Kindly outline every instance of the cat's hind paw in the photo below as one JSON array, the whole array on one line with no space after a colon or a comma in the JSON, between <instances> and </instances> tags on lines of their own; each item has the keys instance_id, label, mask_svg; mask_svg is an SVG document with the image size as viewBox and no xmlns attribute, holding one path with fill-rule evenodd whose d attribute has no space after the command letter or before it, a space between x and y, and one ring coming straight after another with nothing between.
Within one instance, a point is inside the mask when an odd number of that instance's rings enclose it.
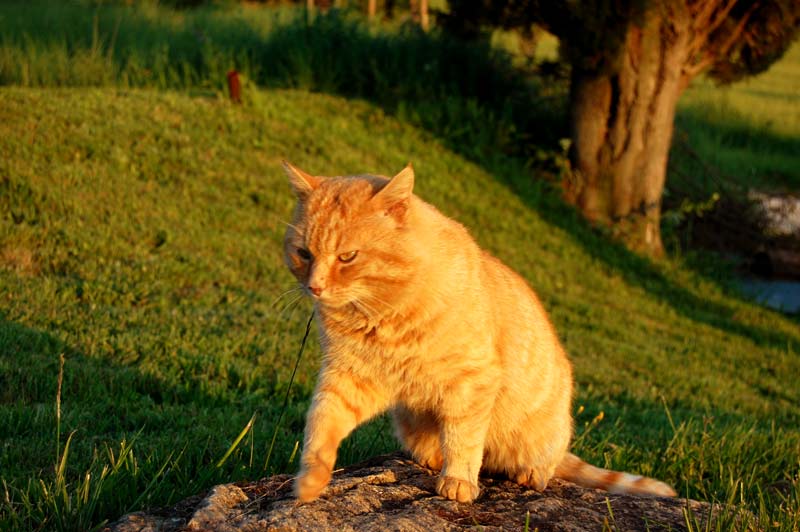
<instances>
[{"instance_id":1,"label":"cat's hind paw","mask_svg":"<svg viewBox=\"0 0 800 532\"><path fill-rule=\"evenodd\" d=\"M480 491L478 486L468 481L451 477L444 477L440 476L437 481L436 490L439 495L448 499L464 503L472 502L478 496Z\"/></svg>"},{"instance_id":2,"label":"cat's hind paw","mask_svg":"<svg viewBox=\"0 0 800 532\"><path fill-rule=\"evenodd\" d=\"M529 469L512 476L512 479L518 484L531 488L537 492L541 492L545 490L554 472L544 472L534 469Z\"/></svg>"},{"instance_id":3,"label":"cat's hind paw","mask_svg":"<svg viewBox=\"0 0 800 532\"><path fill-rule=\"evenodd\" d=\"M443 460L440 453L429 457L417 459L417 462L424 467L434 471L441 471L443 467Z\"/></svg>"}]
</instances>

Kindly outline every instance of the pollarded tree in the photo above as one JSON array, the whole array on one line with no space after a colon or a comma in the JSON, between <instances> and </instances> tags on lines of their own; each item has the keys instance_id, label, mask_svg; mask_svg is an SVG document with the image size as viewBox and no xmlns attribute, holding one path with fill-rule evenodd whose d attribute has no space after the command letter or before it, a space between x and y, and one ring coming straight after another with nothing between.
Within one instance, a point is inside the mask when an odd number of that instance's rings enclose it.
<instances>
[{"instance_id":1,"label":"pollarded tree","mask_svg":"<svg viewBox=\"0 0 800 532\"><path fill-rule=\"evenodd\" d=\"M484 24L529 28L532 22L542 25L560 39L562 56L571 64L570 108L572 177L565 184L566 198L577 206L589 220L610 226L631 248L657 256L663 252L660 231L661 202L677 101L691 79L704 71L723 84L761 72L782 56L798 33L800 0L450 0L451 13L448 19L467 34Z\"/></svg>"}]
</instances>

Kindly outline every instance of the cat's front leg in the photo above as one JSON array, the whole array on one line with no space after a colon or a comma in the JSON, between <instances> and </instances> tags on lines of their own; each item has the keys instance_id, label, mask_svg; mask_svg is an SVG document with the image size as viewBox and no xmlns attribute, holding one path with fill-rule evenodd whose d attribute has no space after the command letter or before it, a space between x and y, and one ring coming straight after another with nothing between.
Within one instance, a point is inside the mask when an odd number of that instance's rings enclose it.
<instances>
[{"instance_id":1,"label":"cat's front leg","mask_svg":"<svg viewBox=\"0 0 800 532\"><path fill-rule=\"evenodd\" d=\"M442 416L442 429L441 442L444 465L436 486L437 493L445 498L462 502L472 502L479 494L478 477L483 457L485 440L491 417L491 410L477 401L472 401L461 408L449 408Z\"/></svg>"},{"instance_id":2,"label":"cat's front leg","mask_svg":"<svg viewBox=\"0 0 800 532\"><path fill-rule=\"evenodd\" d=\"M388 401L378 388L365 380L346 372L340 371L322 370L307 418L300 471L294 487L295 494L301 502L311 501L318 497L330 481L337 454L338 447L342 440L360 424L387 409Z\"/></svg>"}]
</instances>

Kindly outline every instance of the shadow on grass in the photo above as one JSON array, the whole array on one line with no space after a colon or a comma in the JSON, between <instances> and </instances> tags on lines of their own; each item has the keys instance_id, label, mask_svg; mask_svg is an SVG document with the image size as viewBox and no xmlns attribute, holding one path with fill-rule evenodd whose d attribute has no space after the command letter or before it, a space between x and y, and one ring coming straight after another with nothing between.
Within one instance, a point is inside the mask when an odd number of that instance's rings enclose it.
<instances>
[{"instance_id":1,"label":"shadow on grass","mask_svg":"<svg viewBox=\"0 0 800 532\"><path fill-rule=\"evenodd\" d=\"M226 91L226 74L233 67L260 86L296 88L370 100L402 118L430 130L461 152L479 159L497 151L519 154L565 135L562 101L565 85L552 86L515 70L508 57L484 43L462 43L437 33L425 34L413 25L400 25L391 29L368 25L358 14L336 10L308 18L303 10L247 9L228 11L208 8L177 14L171 11L103 6L93 10L84 6L44 4L35 17L26 5L10 3L1 8L0 29L4 37L0 49L0 83L36 86L77 86L106 85L184 89L211 88Z\"/></svg>"},{"instance_id":2,"label":"shadow on grass","mask_svg":"<svg viewBox=\"0 0 800 532\"><path fill-rule=\"evenodd\" d=\"M102 521L151 504L170 504L215 483L243 477L241 455L225 468L212 466L247 420L241 406L167 383L136 369L88 357L47 332L38 331L7 320L0 311L0 414L0 475L6 484L6 500L0 502L0 529L4 519L20 518L19 529L37 529L47 523L73 529L89 529ZM54 465L66 453L68 436L70 440L63 497L72 497L71 504L62 498ZM55 411L60 354L65 357L60 407L60 425ZM273 416L267 414L260 429L266 432ZM291 419L285 424L302 423L302 419Z\"/></svg>"},{"instance_id":3,"label":"shadow on grass","mask_svg":"<svg viewBox=\"0 0 800 532\"><path fill-rule=\"evenodd\" d=\"M679 110L676 117L676 135L681 136L684 149L673 153L673 160L677 154L677 160L670 162L670 169L689 175L672 175L674 189L689 188L688 192L698 189L705 191L707 195L726 186L744 189L752 188L769 191L797 191L800 187L800 172L797 165L797 155L800 151L800 138L776 131L773 124L765 118L760 123L750 117L744 116L731 106L720 103L706 102L705 104L691 103ZM762 98L780 98L765 93ZM690 178L695 183L683 183Z\"/></svg>"},{"instance_id":4,"label":"shadow on grass","mask_svg":"<svg viewBox=\"0 0 800 532\"><path fill-rule=\"evenodd\" d=\"M283 398L248 397L238 393L225 397L204 393L187 381L176 385L132 367L90 357L51 334L10 321L0 309L0 450L0 478L5 488L5 498L0 499L0 529L36 530L55 527L64 530L89 530L106 520L143 507L169 505L218 483L262 477L266 473L295 471L298 460L290 461L293 448L302 436L307 397L295 397L285 412L268 471L262 468ZM345 441L339 463L349 463L363 459L366 455L394 449L375 434L389 433L384 418ZM254 412L258 413L254 426L224 465L216 465ZM60 399L60 417L55 413L61 354L65 357ZM56 464L61 456L66 456L65 484L60 488Z\"/></svg>"},{"instance_id":5,"label":"shadow on grass","mask_svg":"<svg viewBox=\"0 0 800 532\"><path fill-rule=\"evenodd\" d=\"M10 493L0 504L0 519L11 518L24 497L33 502L35 510L21 512L17 528L37 529L42 523L61 518L68 520L65 529L88 529L106 519L114 519L127 512L153 505L163 506L202 492L213 484L261 476L262 453L258 453L255 466L248 466L247 439L222 469L214 465L246 420L247 399L222 400L143 374L140 370L88 357L51 334L9 321L0 313L0 367L4 368L0 375L0 445L5 451L0 457L0 471ZM589 408L578 419L578 426L604 410L611 425L598 428L587 440L586 428L578 430L576 449L601 464L604 453L631 439L639 446L648 441L646 448L662 449L673 433L662 405L623 394L610 398L579 396L579 400L588 400ZM351 437L340 451L340 463L347 464L390 449L385 446L373 447L380 433L391 433L385 417L359 442ZM53 468L72 430L65 493L76 498L69 508L57 497L38 490L54 481ZM56 442L55 398L60 354L65 355L60 442ZM295 432L276 454L285 460L302 427L302 404L283 423ZM677 421L703 418L700 407L676 402L671 413ZM739 427L750 424L746 415L721 412L717 423L722 431L727 426ZM274 412L264 412L260 432L269 434L271 420L277 417ZM81 478L94 479L79 501L78 496ZM671 478L680 476L679 465L669 465ZM626 429L616 421L637 426L635 433ZM286 463L278 471L294 469ZM131 452L124 458L126 442ZM108 465L112 473L101 471Z\"/></svg>"},{"instance_id":6,"label":"shadow on grass","mask_svg":"<svg viewBox=\"0 0 800 532\"><path fill-rule=\"evenodd\" d=\"M504 183L520 183L513 187L517 194L547 222L562 229L591 256L623 276L627 283L642 288L670 306L678 313L689 319L751 340L760 346L784 350L789 346L800 346L800 335L791 335L769 328L750 325L736 319L741 309L729 304L709 301L671 280L650 260L631 252L619 244L603 236L601 232L591 227L576 211L553 195L542 199L538 194L530 197L524 192L526 188L520 181L531 177L509 173L503 165L483 165L487 170ZM708 265L698 261L687 265L695 267L700 276L722 286L730 297L740 297L730 289L730 284L724 277L708 271Z\"/></svg>"},{"instance_id":7,"label":"shadow on grass","mask_svg":"<svg viewBox=\"0 0 800 532\"><path fill-rule=\"evenodd\" d=\"M134 370L88 358L54 336L9 321L0 313L0 407L0 448L0 475L6 487L6 498L0 502L0 528L39 530L45 525L87 530L104 519L113 518L129 510L131 504L143 495L142 505L159 498L170 499L190 493L167 494L151 489L150 480L157 479L160 463L171 461L167 456L169 445L163 455L149 454L145 444L144 454L132 460L124 458L125 440L136 439L136 433L155 422L166 424L175 423L161 413L156 413L165 402L170 403L169 387ZM104 450L124 462L123 474L103 472L104 467L114 462L105 458ZM59 417L56 412L60 354L65 358ZM63 492L58 487L57 462L66 454L65 486ZM175 460L171 464L179 475L196 473ZM83 497L76 496L81 477L85 478L87 489ZM117 448L111 439L123 442ZM106 448L95 448L103 440Z\"/></svg>"}]
</instances>

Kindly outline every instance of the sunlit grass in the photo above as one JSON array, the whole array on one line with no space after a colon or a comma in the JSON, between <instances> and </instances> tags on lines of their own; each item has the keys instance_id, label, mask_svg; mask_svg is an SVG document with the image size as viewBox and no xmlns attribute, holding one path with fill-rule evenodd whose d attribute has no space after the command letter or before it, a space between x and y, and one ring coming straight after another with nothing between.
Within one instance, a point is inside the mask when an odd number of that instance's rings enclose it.
<instances>
[{"instance_id":1,"label":"sunlit grass","mask_svg":"<svg viewBox=\"0 0 800 532\"><path fill-rule=\"evenodd\" d=\"M721 107L726 107L755 127L765 129L774 134L789 137L800 136L800 45L796 45L789 49L783 58L772 66L763 74L740 81L728 86L720 86L705 78L697 79L683 97L682 106L689 108L700 107L712 102Z\"/></svg>"},{"instance_id":2,"label":"sunlit grass","mask_svg":"<svg viewBox=\"0 0 800 532\"><path fill-rule=\"evenodd\" d=\"M800 189L800 166L797 161L800 150L800 43L793 46L780 61L773 65L766 73L726 86L718 86L707 78L696 79L680 100L676 129L681 144L674 154L690 173L702 181L705 172L689 159L684 161L681 149L688 147L696 152L704 162L712 167L724 178L739 186L782 191Z\"/></svg>"},{"instance_id":3,"label":"sunlit grass","mask_svg":"<svg viewBox=\"0 0 800 532\"><path fill-rule=\"evenodd\" d=\"M595 463L657 476L675 485L683 495L725 501L731 497L789 530L797 523L798 390L792 377L800 372L798 323L731 297L718 284L676 263L650 264L605 241L562 204L548 185L528 179L515 159L495 158L483 167L458 156L427 133L391 118L374 105L296 91L263 91L246 106L233 106L225 99L143 91L3 89L0 116L0 150L2 154L0 253L0 469L9 496L0 505L0 522L14 530L46 528L80 500L81 523L98 523L144 505L166 505L216 482L293 470L319 353L313 341L300 364L266 472L263 468L308 314L308 306L292 307L291 278L282 266L280 239L293 202L278 163L285 156L310 171L331 174L368 171L390 173L413 160L418 176L417 193L467 225L482 244L523 274L542 296L575 364L578 386L577 451ZM343 444L343 464L397 446L383 417ZM63 482L54 473L56 381L60 354L65 354L61 440L72 433Z\"/></svg>"},{"instance_id":4,"label":"sunlit grass","mask_svg":"<svg viewBox=\"0 0 800 532\"><path fill-rule=\"evenodd\" d=\"M576 366L576 451L596 463L664 478L686 496L738 504L756 513L769 530L795 530L798 522L800 335L797 321L732 297L718 264L701 274L678 260L652 264L611 244L562 204L552 186L531 177L531 160L508 155L520 138L537 150L531 131L557 137L552 114L523 128L499 88L481 101L472 81L497 74L489 87L506 87L502 60L494 71L484 55L412 33L365 27L357 20L320 18L310 38L296 12L234 9L175 12L150 4L130 10L117 5L91 11L60 3L36 16L7 2L0 10L0 82L18 86L0 90L0 433L0 529L90 529L129 510L169 504L219 482L293 470L319 354L313 333L290 391L288 385L310 309L282 265L280 239L294 203L278 164L283 157L318 173L395 172L412 160L418 173L417 192L469 227L480 243L525 276L545 302ZM792 108L774 112L769 99L791 101L793 85L777 85L775 98L741 92L738 85L721 92L701 84L687 93L677 125L701 156L743 178L790 185L797 174ZM396 448L387 419L381 417L342 444L342 464ZM233 66L262 85L296 88L259 90L246 81L244 106L232 105L225 96L225 73ZM740 144L759 163L722 161L731 142ZM333 63L326 38L353 29ZM60 355L65 355L60 424L55 409ZM387 63L371 64L369 78L361 78L364 48ZM275 42L273 32L286 25L291 29ZM564 87L547 87L556 98L562 98ZM795 48L787 61L800 64Z\"/></svg>"}]
</instances>

